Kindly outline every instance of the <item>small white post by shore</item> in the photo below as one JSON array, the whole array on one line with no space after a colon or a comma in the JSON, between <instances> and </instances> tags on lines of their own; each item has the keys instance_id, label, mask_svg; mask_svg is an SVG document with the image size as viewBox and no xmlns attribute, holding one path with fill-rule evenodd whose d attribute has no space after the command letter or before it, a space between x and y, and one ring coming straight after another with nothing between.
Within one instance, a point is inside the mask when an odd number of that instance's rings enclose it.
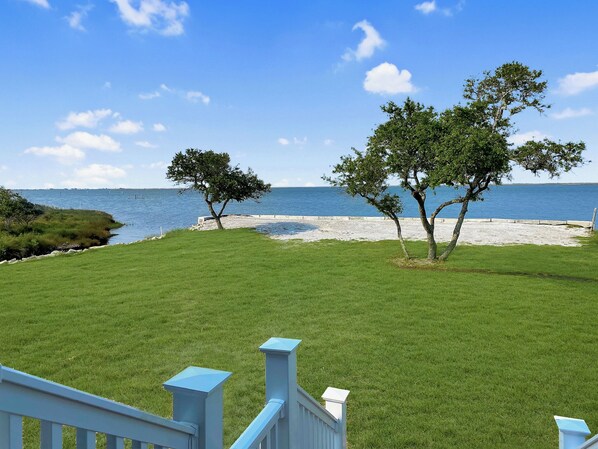
<instances>
[{"instance_id":1,"label":"small white post by shore","mask_svg":"<svg viewBox=\"0 0 598 449\"><path fill-rule=\"evenodd\" d=\"M595 229L596 221L598 210L598 208L594 208L593 215L591 223L591 228L590 228L593 232Z\"/></svg>"}]
</instances>

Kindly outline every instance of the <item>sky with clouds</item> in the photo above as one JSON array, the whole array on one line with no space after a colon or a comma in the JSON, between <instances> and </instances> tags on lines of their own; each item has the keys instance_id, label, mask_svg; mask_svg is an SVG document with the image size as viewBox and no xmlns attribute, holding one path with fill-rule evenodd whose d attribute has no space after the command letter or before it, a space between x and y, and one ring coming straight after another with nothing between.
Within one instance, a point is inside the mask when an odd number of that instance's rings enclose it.
<instances>
[{"instance_id":1,"label":"sky with clouds","mask_svg":"<svg viewBox=\"0 0 598 449\"><path fill-rule=\"evenodd\" d=\"M519 119L514 144L545 137L587 142L587 158L596 161L561 177L560 182L598 182L598 33L596 27L598 4L595 0L563 1L401 0L369 2L340 0L300 2L261 1L257 2L154 0L3 0L0 5L0 124L0 184L10 188L170 187L164 172L174 153L189 147L229 152L235 164L251 168L274 186L301 186L324 185L321 176L353 147L362 149L373 128L384 120L379 106L388 101L402 102L407 96L442 110L460 101L464 80L514 59L543 71L549 86L547 101L554 106L543 115L525 111ZM513 182L545 182L549 179L516 171Z\"/></svg>"}]
</instances>

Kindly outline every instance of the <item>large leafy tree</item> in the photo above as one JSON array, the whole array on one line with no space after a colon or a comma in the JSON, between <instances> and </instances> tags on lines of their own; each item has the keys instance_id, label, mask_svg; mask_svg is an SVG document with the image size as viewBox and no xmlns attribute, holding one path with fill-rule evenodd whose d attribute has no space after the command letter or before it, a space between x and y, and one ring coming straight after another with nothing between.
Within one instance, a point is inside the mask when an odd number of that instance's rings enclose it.
<instances>
[{"instance_id":1,"label":"large leafy tree","mask_svg":"<svg viewBox=\"0 0 598 449\"><path fill-rule=\"evenodd\" d=\"M402 187L408 191L417 203L421 222L427 236L429 260L447 260L458 242L463 222L471 202L482 200L484 193L510 176L513 168L517 165L536 174L544 172L554 177L584 163L583 154L586 145L582 142L557 142L546 139L540 142L530 141L518 147L509 144L509 137L515 132L514 117L525 110L531 109L542 113L548 106L544 101L547 84L541 80L542 73L517 62L503 64L493 72L485 72L483 77L469 79L465 82L464 95L465 102L440 113L408 99L401 107L391 102L381 108L389 120L377 127L370 138L365 152L345 157L332 169L337 178L329 179L333 184L342 186L352 195L344 176L350 160L354 171L361 171L361 160L366 160L370 153L382 161L387 179L398 179ZM435 220L443 210L452 205L461 205L451 239L440 255L435 237ZM456 196L428 211L426 200L429 192L442 185L455 188Z\"/></svg>"},{"instance_id":2,"label":"large leafy tree","mask_svg":"<svg viewBox=\"0 0 598 449\"><path fill-rule=\"evenodd\" d=\"M197 149L187 149L186 151L176 153L170 165L167 169L167 178L187 189L195 190L202 194L207 206L219 229L223 229L221 218L227 205L232 201L240 202L250 199L258 199L270 190L271 186L263 181L250 169L246 172L242 171L239 167L230 165L230 156L226 153L217 153L211 150L205 151Z\"/></svg>"}]
</instances>

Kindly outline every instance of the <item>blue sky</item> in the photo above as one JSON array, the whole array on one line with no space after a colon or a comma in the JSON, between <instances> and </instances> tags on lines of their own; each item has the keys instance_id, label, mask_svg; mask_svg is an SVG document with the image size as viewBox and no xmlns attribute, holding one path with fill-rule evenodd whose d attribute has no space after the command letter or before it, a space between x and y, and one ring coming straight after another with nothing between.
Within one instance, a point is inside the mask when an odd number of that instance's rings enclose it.
<instances>
[{"instance_id":1,"label":"blue sky","mask_svg":"<svg viewBox=\"0 0 598 449\"><path fill-rule=\"evenodd\" d=\"M441 109L460 101L463 80L514 59L544 71L549 84L548 100L553 106L544 116L527 112L518 119L518 141L530 136L587 142L587 157L598 162L598 3L594 0L563 1L515 0L358 1L260 2L136 0L3 0L0 4L0 124L0 184L10 188L79 187L170 187L164 171L175 152L191 147L227 152L243 167L249 166L274 186L324 185L320 178L352 147L362 148L373 128L385 119L378 107L389 100L401 103L407 96ZM560 182L598 182L598 163L592 163L560 178ZM549 179L516 171L513 182L545 182Z\"/></svg>"}]
</instances>

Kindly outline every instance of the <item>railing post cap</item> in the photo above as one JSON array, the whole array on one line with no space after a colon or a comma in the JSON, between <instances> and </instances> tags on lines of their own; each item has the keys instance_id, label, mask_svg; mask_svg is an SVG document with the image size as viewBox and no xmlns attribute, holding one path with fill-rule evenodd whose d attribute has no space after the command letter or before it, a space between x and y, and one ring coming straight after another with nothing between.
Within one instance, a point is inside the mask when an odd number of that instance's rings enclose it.
<instances>
[{"instance_id":1,"label":"railing post cap","mask_svg":"<svg viewBox=\"0 0 598 449\"><path fill-rule=\"evenodd\" d=\"M208 395L223 384L233 373L228 372L192 366L187 368L164 383L163 385L166 390L173 392L180 392L204 395Z\"/></svg>"},{"instance_id":2,"label":"railing post cap","mask_svg":"<svg viewBox=\"0 0 598 449\"><path fill-rule=\"evenodd\" d=\"M301 340L296 339L292 339L280 338L272 337L267 341L259 347L260 351L266 353L289 354L296 350L296 349L301 342Z\"/></svg>"},{"instance_id":3,"label":"railing post cap","mask_svg":"<svg viewBox=\"0 0 598 449\"><path fill-rule=\"evenodd\" d=\"M322 397L323 400L328 402L341 403L341 404L345 403L350 392L349 390L339 389L331 387L328 387L323 394Z\"/></svg>"},{"instance_id":4,"label":"railing post cap","mask_svg":"<svg viewBox=\"0 0 598 449\"><path fill-rule=\"evenodd\" d=\"M587 436L591 433L589 428L586 423L583 419L578 419L558 416L554 416L557 425L560 432L571 434Z\"/></svg>"}]
</instances>

